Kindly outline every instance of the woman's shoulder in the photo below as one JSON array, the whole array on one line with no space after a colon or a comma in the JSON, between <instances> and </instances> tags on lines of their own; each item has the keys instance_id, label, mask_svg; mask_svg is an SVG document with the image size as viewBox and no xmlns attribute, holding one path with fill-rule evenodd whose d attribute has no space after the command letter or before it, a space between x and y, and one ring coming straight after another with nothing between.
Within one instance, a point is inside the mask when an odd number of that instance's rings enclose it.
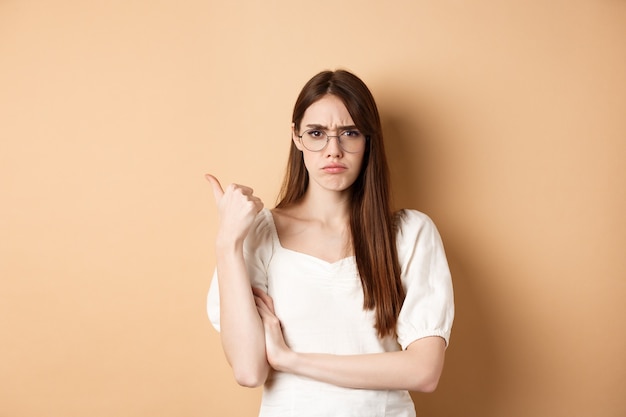
<instances>
[{"instance_id":1,"label":"woman's shoulder","mask_svg":"<svg viewBox=\"0 0 626 417\"><path fill-rule=\"evenodd\" d=\"M255 231L257 232L261 231L265 231L271 228L272 224L272 217L271 210L267 208L262 208L257 214L252 224L251 231Z\"/></svg>"},{"instance_id":2,"label":"woman's shoulder","mask_svg":"<svg viewBox=\"0 0 626 417\"><path fill-rule=\"evenodd\" d=\"M413 209L400 209L395 214L395 221L398 232L400 234L421 229L425 227L434 227L434 224L431 218L426 214L420 211Z\"/></svg>"},{"instance_id":3,"label":"woman's shoulder","mask_svg":"<svg viewBox=\"0 0 626 417\"><path fill-rule=\"evenodd\" d=\"M397 237L397 246L399 251L411 250L422 243L429 241L432 243L434 239L439 240L439 233L435 224L431 218L426 214L420 211L412 209L402 209L395 213L395 221Z\"/></svg>"},{"instance_id":4,"label":"woman's shoulder","mask_svg":"<svg viewBox=\"0 0 626 417\"><path fill-rule=\"evenodd\" d=\"M246 240L246 244L250 247L257 247L272 243L274 232L274 226L271 211L265 207L257 214L248 234Z\"/></svg>"},{"instance_id":5,"label":"woman's shoulder","mask_svg":"<svg viewBox=\"0 0 626 417\"><path fill-rule=\"evenodd\" d=\"M294 229L301 229L306 226L306 222L303 218L300 211L297 206L292 205L292 206L276 208L267 211L271 220L273 229L276 231L277 236L283 236L291 234Z\"/></svg>"}]
</instances>

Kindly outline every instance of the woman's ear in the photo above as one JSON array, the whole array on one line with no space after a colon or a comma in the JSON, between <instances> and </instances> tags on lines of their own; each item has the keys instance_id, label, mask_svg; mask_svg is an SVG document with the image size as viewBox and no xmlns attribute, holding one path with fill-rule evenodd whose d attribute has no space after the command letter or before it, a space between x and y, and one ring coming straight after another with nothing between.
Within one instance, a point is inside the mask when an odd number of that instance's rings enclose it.
<instances>
[{"instance_id":1,"label":"woman's ear","mask_svg":"<svg viewBox=\"0 0 626 417\"><path fill-rule=\"evenodd\" d=\"M295 145L298 150L302 151L302 145L299 137L297 134L295 126L295 123L292 123L291 128L292 135L292 139Z\"/></svg>"}]
</instances>

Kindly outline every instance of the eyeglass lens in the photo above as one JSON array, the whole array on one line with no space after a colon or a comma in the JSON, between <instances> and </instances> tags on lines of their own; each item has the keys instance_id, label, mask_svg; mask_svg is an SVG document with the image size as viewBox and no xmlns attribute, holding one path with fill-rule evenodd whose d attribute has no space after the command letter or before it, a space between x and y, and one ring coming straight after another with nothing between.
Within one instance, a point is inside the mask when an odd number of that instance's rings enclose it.
<instances>
[{"instance_id":1,"label":"eyeglass lens","mask_svg":"<svg viewBox=\"0 0 626 417\"><path fill-rule=\"evenodd\" d=\"M338 141L340 147L346 152L353 153L361 151L365 142L365 136L359 131L354 129L342 131L337 136L329 135L323 130L312 129L304 132L300 137L305 148L315 152L323 150L327 145L330 139L335 137Z\"/></svg>"}]
</instances>

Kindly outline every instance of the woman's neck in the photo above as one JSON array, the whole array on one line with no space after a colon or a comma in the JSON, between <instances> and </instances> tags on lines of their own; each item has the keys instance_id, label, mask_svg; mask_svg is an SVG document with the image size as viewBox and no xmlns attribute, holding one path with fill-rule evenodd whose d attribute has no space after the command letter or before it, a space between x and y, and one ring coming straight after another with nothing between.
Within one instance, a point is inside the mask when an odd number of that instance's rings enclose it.
<instances>
[{"instance_id":1,"label":"woman's neck","mask_svg":"<svg viewBox=\"0 0 626 417\"><path fill-rule=\"evenodd\" d=\"M325 192L319 193L313 192L309 189L299 201L287 207L272 210L274 221L281 245L285 248L298 252L305 253L328 262L335 262L353 254L350 226L350 193L333 193Z\"/></svg>"},{"instance_id":2,"label":"woman's neck","mask_svg":"<svg viewBox=\"0 0 626 417\"><path fill-rule=\"evenodd\" d=\"M310 187L307 191L298 205L298 210L301 215L314 219L326 224L339 222L344 224L349 221L351 200L349 191L339 192L331 192L319 190Z\"/></svg>"}]
</instances>

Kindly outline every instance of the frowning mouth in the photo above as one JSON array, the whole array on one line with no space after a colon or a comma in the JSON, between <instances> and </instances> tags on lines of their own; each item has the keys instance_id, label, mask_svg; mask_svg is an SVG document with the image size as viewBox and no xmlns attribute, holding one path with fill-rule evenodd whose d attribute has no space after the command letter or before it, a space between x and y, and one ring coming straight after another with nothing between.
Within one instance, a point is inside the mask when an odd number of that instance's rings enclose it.
<instances>
[{"instance_id":1,"label":"frowning mouth","mask_svg":"<svg viewBox=\"0 0 626 417\"><path fill-rule=\"evenodd\" d=\"M347 169L346 165L333 163L334 164L329 164L322 167L322 171L329 173L339 173L343 172L347 170Z\"/></svg>"}]
</instances>

